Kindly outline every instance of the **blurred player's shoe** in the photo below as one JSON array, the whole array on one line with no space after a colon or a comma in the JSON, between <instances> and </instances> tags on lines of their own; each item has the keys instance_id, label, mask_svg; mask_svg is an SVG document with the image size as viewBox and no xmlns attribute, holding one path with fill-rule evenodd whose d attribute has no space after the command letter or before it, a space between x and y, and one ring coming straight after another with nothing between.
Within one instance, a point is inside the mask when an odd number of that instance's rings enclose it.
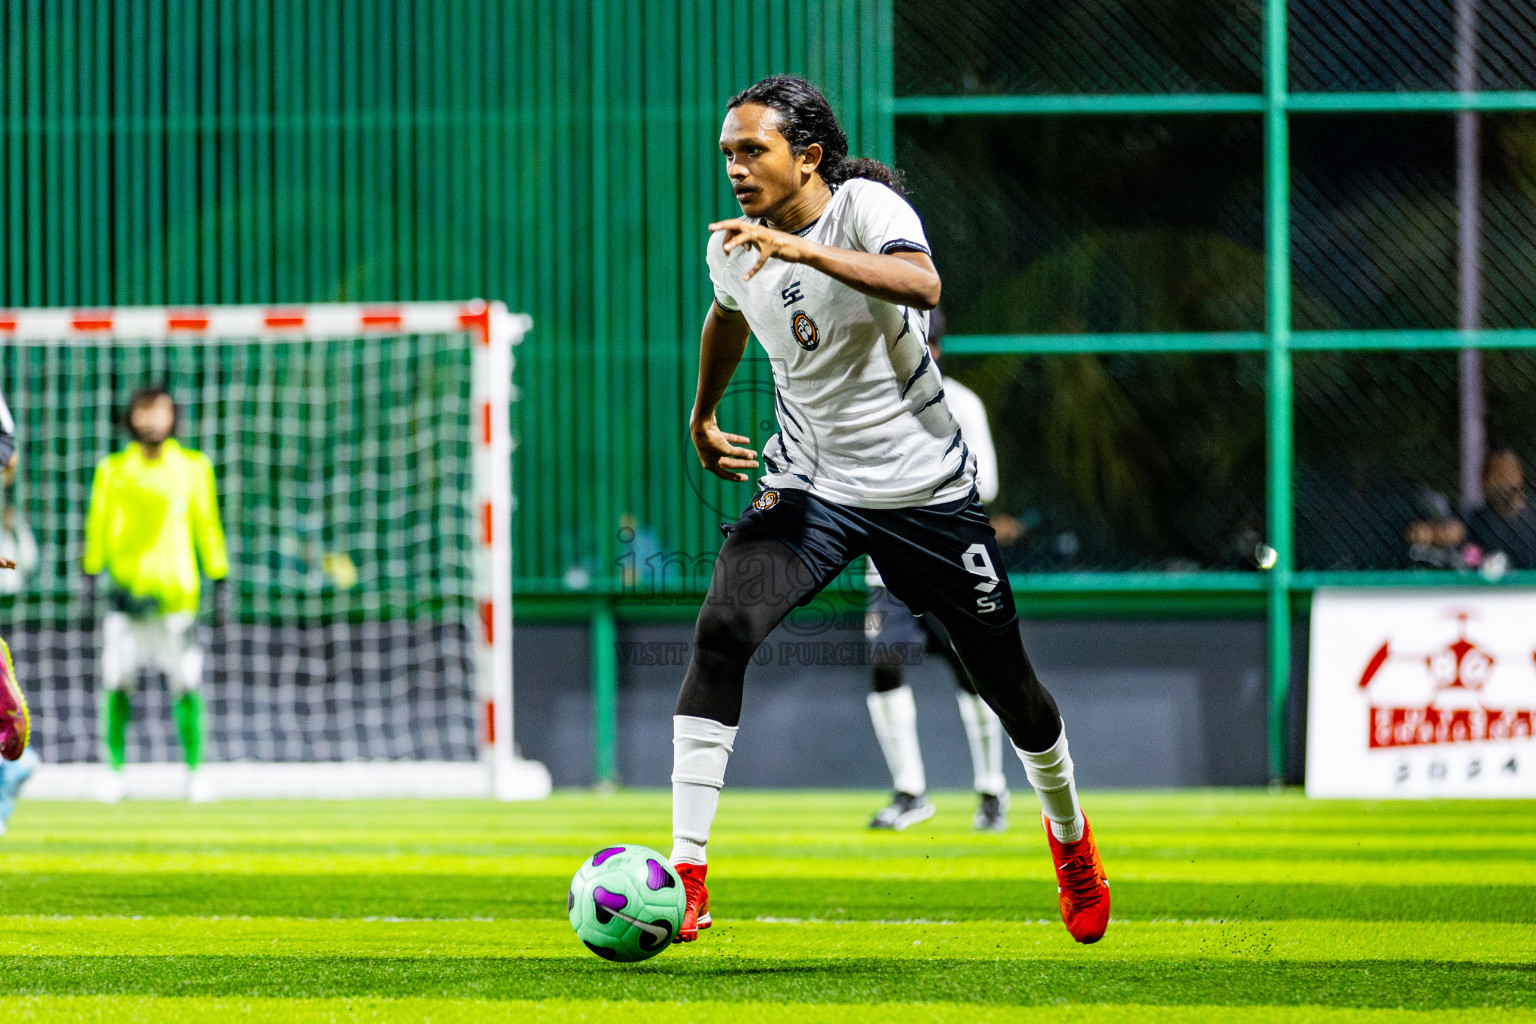
<instances>
[{"instance_id":1,"label":"blurred player's shoe","mask_svg":"<svg viewBox=\"0 0 1536 1024\"><path fill-rule=\"evenodd\" d=\"M29 747L25 750L20 758L14 761L0 761L0 837L5 834L8 820L15 808L20 788L32 774L40 760L36 752Z\"/></svg>"},{"instance_id":2,"label":"blurred player's shoe","mask_svg":"<svg viewBox=\"0 0 1536 1024\"><path fill-rule=\"evenodd\" d=\"M1041 814L1058 880L1059 901L1062 918L1068 930L1079 943L1092 943L1098 941L1107 929L1110 913L1110 887L1085 815L1082 838L1076 842L1065 844L1055 838L1050 821Z\"/></svg>"},{"instance_id":3,"label":"blurred player's shoe","mask_svg":"<svg viewBox=\"0 0 1536 1024\"><path fill-rule=\"evenodd\" d=\"M706 884L707 865L695 864L685 862L674 865L683 883L687 898L686 909L675 940L679 942L690 942L696 940L699 930L710 927L712 922L709 910L709 899Z\"/></svg>"},{"instance_id":4,"label":"blurred player's shoe","mask_svg":"<svg viewBox=\"0 0 1536 1024\"><path fill-rule=\"evenodd\" d=\"M187 799L192 803L206 803L213 802L217 799L216 794L209 779L201 769L189 769L187 779Z\"/></svg>"},{"instance_id":5,"label":"blurred player's shoe","mask_svg":"<svg viewBox=\"0 0 1536 1024\"><path fill-rule=\"evenodd\" d=\"M126 796L126 785L123 772L119 770L105 769L99 775L96 783L95 794L97 801L106 804L114 804L122 801Z\"/></svg>"},{"instance_id":6,"label":"blurred player's shoe","mask_svg":"<svg viewBox=\"0 0 1536 1024\"><path fill-rule=\"evenodd\" d=\"M1005 831L1007 826L1006 813L1009 801L1009 794L1005 792L999 795L983 794L973 820L974 828L978 830L995 831Z\"/></svg>"},{"instance_id":7,"label":"blurred player's shoe","mask_svg":"<svg viewBox=\"0 0 1536 1024\"><path fill-rule=\"evenodd\" d=\"M14 761L20 758L28 743L30 732L30 718L28 708L15 674L14 667L8 646L0 638L0 757L8 761Z\"/></svg>"},{"instance_id":8,"label":"blurred player's shoe","mask_svg":"<svg viewBox=\"0 0 1536 1024\"><path fill-rule=\"evenodd\" d=\"M915 795L899 791L894 794L892 803L878 811L868 826L872 829L886 829L899 831L933 816L936 808L928 802L925 795Z\"/></svg>"}]
</instances>

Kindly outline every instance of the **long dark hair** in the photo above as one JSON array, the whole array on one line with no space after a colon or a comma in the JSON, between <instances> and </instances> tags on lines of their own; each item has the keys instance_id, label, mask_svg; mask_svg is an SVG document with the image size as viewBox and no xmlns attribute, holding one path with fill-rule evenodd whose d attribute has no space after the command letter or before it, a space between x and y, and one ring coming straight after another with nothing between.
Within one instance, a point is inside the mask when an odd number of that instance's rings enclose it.
<instances>
[{"instance_id":1,"label":"long dark hair","mask_svg":"<svg viewBox=\"0 0 1536 1024\"><path fill-rule=\"evenodd\" d=\"M779 115L777 129L789 143L792 153L797 155L813 144L821 144L823 156L817 170L825 182L833 188L852 178L865 178L882 183L902 195L906 194L904 175L874 159L849 157L847 138L825 96L807 80L798 76L781 74L768 77L733 96L727 104L727 111L749 103L770 107Z\"/></svg>"}]
</instances>

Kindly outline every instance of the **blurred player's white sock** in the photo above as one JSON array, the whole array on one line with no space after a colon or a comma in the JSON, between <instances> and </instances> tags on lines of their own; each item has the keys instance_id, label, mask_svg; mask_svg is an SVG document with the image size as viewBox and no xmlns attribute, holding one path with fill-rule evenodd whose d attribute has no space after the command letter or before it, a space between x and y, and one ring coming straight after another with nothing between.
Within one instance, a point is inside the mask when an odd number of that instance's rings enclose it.
<instances>
[{"instance_id":1,"label":"blurred player's white sock","mask_svg":"<svg viewBox=\"0 0 1536 1024\"><path fill-rule=\"evenodd\" d=\"M1043 752L1031 753L1015 747L1030 782L1040 799L1054 835L1059 842L1068 843L1081 839L1085 822L1080 810L1073 774L1073 767L1063 723L1061 735L1052 747Z\"/></svg>"},{"instance_id":2,"label":"blurred player's white sock","mask_svg":"<svg viewBox=\"0 0 1536 1024\"><path fill-rule=\"evenodd\" d=\"M713 818L717 809L727 763L738 729L710 719L690 716L674 716L673 823L674 846L670 858L672 862L706 863L705 848Z\"/></svg>"},{"instance_id":3,"label":"blurred player's white sock","mask_svg":"<svg viewBox=\"0 0 1536 1024\"><path fill-rule=\"evenodd\" d=\"M1007 785L1002 766L1002 731L1000 721L995 713L979 695L957 689L956 696L971 752L975 792L999 797L1006 791Z\"/></svg>"},{"instance_id":4,"label":"blurred player's white sock","mask_svg":"<svg viewBox=\"0 0 1536 1024\"><path fill-rule=\"evenodd\" d=\"M903 685L892 690L871 692L867 699L873 726L893 780L895 791L922 796L926 791L926 778L917 735L915 701L911 687Z\"/></svg>"}]
</instances>

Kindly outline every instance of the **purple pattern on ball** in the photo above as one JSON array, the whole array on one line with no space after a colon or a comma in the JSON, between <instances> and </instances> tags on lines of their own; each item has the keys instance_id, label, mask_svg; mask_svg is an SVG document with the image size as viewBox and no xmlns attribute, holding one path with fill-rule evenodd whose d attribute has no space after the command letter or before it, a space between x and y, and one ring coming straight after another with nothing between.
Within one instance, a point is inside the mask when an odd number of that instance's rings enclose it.
<instances>
[{"instance_id":1,"label":"purple pattern on ball","mask_svg":"<svg viewBox=\"0 0 1536 1024\"><path fill-rule=\"evenodd\" d=\"M592 861L593 866L601 866L608 859L617 854L624 852L624 847L620 846L603 849L593 856Z\"/></svg>"},{"instance_id":2,"label":"purple pattern on ball","mask_svg":"<svg viewBox=\"0 0 1536 1024\"><path fill-rule=\"evenodd\" d=\"M647 859L648 874L647 885L653 891L671 887L675 884L666 869L656 859Z\"/></svg>"},{"instance_id":3,"label":"purple pattern on ball","mask_svg":"<svg viewBox=\"0 0 1536 1024\"><path fill-rule=\"evenodd\" d=\"M627 898L621 894L611 892L601 886L597 886L594 893L594 900L600 906L612 911L621 910L627 905Z\"/></svg>"}]
</instances>

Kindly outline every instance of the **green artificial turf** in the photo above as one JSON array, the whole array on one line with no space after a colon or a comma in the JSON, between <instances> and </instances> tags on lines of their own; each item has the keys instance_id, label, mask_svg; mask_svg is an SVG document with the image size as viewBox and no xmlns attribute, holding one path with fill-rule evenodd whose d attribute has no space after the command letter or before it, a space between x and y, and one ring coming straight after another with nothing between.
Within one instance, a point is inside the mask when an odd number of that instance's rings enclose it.
<instances>
[{"instance_id":1,"label":"green artificial turf","mask_svg":"<svg viewBox=\"0 0 1536 1024\"><path fill-rule=\"evenodd\" d=\"M6 1020L590 1021L898 1021L1536 1021L1536 802L1312 803L1293 793L1091 794L1088 805L1112 883L1116 918L1103 942L1075 945L1060 924L1046 845L1023 794L1010 832L974 834L968 794L941 794L936 817L899 835L864 830L878 794L770 793L727 789L711 846L713 930L642 965L611 965L584 950L563 919L568 876L594 849L624 841L668 849L669 795L563 793L541 804L350 802L99 805L23 802L0 846L0 989Z\"/></svg>"}]
</instances>

